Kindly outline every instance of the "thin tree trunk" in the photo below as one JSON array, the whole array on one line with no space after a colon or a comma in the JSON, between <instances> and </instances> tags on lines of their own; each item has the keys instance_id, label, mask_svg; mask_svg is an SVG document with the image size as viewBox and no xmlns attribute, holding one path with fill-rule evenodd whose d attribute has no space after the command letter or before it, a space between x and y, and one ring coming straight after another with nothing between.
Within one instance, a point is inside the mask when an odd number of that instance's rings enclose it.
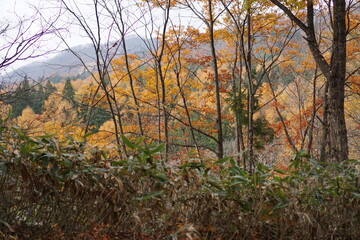
<instances>
[{"instance_id":1,"label":"thin tree trunk","mask_svg":"<svg viewBox=\"0 0 360 240\"><path fill-rule=\"evenodd\" d=\"M160 52L156 59L157 63L159 79L160 79L161 87L161 102L164 120L164 134L166 147L165 148L165 161L169 160L168 159L169 149L169 141L168 120L168 115L166 103L166 90L165 79L162 68L162 59L164 54L166 38L166 31L170 16L170 12L171 0L168 0L165 9L164 8L165 14L164 25L162 29L162 32Z\"/></svg>"},{"instance_id":2,"label":"thin tree trunk","mask_svg":"<svg viewBox=\"0 0 360 240\"><path fill-rule=\"evenodd\" d=\"M144 136L144 132L143 130L141 117L140 110L140 106L136 96L136 94L134 86L134 82L132 74L130 67L129 61L129 57L127 51L125 39L125 35L122 31L122 34L121 34L123 46L125 61L126 70L129 78L130 84L131 94L134 100L135 105L136 109L136 113L138 126L139 130L139 136Z\"/></svg>"},{"instance_id":3,"label":"thin tree trunk","mask_svg":"<svg viewBox=\"0 0 360 240\"><path fill-rule=\"evenodd\" d=\"M245 23L241 24L239 23L239 19L237 19L233 12L229 10L229 5L225 0L220 0L223 6L234 22L237 30L237 37L236 48L235 50L239 60L239 89L234 92L234 86L233 89L234 94L239 94L239 105L238 112L235 116L236 122L236 134L237 150L239 155L243 161L243 165L245 172L247 166L246 162L245 147L243 133L243 129L241 119L238 117L243 115L242 102L242 72L243 68L241 56L245 56L242 58L246 59L243 46L244 46L243 39L244 41L244 29ZM236 81L235 72L237 61L237 57L234 63L233 74L233 78L235 89L236 87Z\"/></svg>"},{"instance_id":4,"label":"thin tree trunk","mask_svg":"<svg viewBox=\"0 0 360 240\"><path fill-rule=\"evenodd\" d=\"M236 109L237 99L237 95L242 96L240 95L242 94L238 93L237 84L236 79L237 81L237 75L236 73L237 69L237 65L239 57L238 46L238 39L237 39L235 47L235 57L232 69L232 83L233 101L234 108L235 126L236 146L236 155L237 161L240 165L241 160L240 156L241 152L241 146L240 141L241 143L240 136L240 130L241 125L239 117L239 112L237 108ZM240 105L241 107L241 103L240 101Z\"/></svg>"},{"instance_id":5,"label":"thin tree trunk","mask_svg":"<svg viewBox=\"0 0 360 240\"><path fill-rule=\"evenodd\" d=\"M252 38L251 33L251 4L249 1L248 5L249 4L247 11L247 52L246 65L248 81L248 136L248 153L249 169L250 173L253 172L254 165L255 165L254 159L253 138L254 140L253 133L253 122L254 106L253 81L251 61L252 61L251 56L251 52L252 46L251 42Z\"/></svg>"},{"instance_id":6,"label":"thin tree trunk","mask_svg":"<svg viewBox=\"0 0 360 240\"><path fill-rule=\"evenodd\" d=\"M317 111L316 108L316 88L318 75L317 74L318 69L316 67L314 75L313 84L312 109L312 113L310 123L309 135L309 139L307 148L307 152L308 154L312 154L313 135L313 131L315 123L316 111ZM306 134L305 135L306 137Z\"/></svg>"},{"instance_id":7,"label":"thin tree trunk","mask_svg":"<svg viewBox=\"0 0 360 240\"><path fill-rule=\"evenodd\" d=\"M247 167L246 160L245 148L244 137L243 128L243 124L241 121L241 119L239 119L239 124L238 128L240 147L241 155L243 163L244 170L246 171ZM239 116L242 116L243 114L243 108L242 89L242 71L243 67L242 65L242 61L240 61L240 70L239 77L240 75L239 88L239 105L240 103L239 112Z\"/></svg>"},{"instance_id":8,"label":"thin tree trunk","mask_svg":"<svg viewBox=\"0 0 360 240\"><path fill-rule=\"evenodd\" d=\"M176 77L177 83L184 106L188 122L192 139L196 149L198 157L201 159L202 162L200 151L199 147L197 143L191 118L189 110L187 104L186 98L181 85L180 80L180 71L176 72Z\"/></svg>"},{"instance_id":9,"label":"thin tree trunk","mask_svg":"<svg viewBox=\"0 0 360 240\"><path fill-rule=\"evenodd\" d=\"M282 124L284 131L284 132L289 143L291 147L294 152L298 152L298 150L292 140L292 138L291 138L286 125L285 122L285 121L277 105L275 105L275 108L278 115ZM267 76L269 80L269 83L270 89L273 96L273 98L275 101L276 104L277 102L277 95L275 94L275 90L273 85L271 81L270 80L271 79L267 72Z\"/></svg>"},{"instance_id":10,"label":"thin tree trunk","mask_svg":"<svg viewBox=\"0 0 360 240\"><path fill-rule=\"evenodd\" d=\"M241 117L243 113L242 104L242 66L241 55L240 51L241 51L239 42L243 39L240 37L238 37L236 42L235 51L235 57L233 66L232 71L232 89L234 96L234 107L235 127L236 141L236 145L238 164L240 164L242 159L244 166L244 168L246 171L245 150L242 125L240 115ZM237 79L239 79L239 84L238 82L239 87L237 87ZM240 73L236 74L236 72L238 69ZM237 63L240 63L238 68Z\"/></svg>"},{"instance_id":11,"label":"thin tree trunk","mask_svg":"<svg viewBox=\"0 0 360 240\"><path fill-rule=\"evenodd\" d=\"M216 122L217 128L217 133L218 137L217 140L218 154L218 159L219 159L223 158L224 154L223 145L223 140L222 119L221 107L220 90L220 79L219 77L217 59L215 46L214 29L214 23L212 5L212 1L208 0L208 4L209 18L210 18L208 28L209 26L210 42L210 47L211 51L213 68L214 72L215 91L216 99L216 104L217 118Z\"/></svg>"},{"instance_id":12,"label":"thin tree trunk","mask_svg":"<svg viewBox=\"0 0 360 240\"><path fill-rule=\"evenodd\" d=\"M161 129L161 117L162 119L161 108L160 92L159 89L159 78L157 62L156 60L155 65L155 78L156 84L155 82L156 88L157 103L158 113L158 143L160 143L162 142Z\"/></svg>"},{"instance_id":13,"label":"thin tree trunk","mask_svg":"<svg viewBox=\"0 0 360 240\"><path fill-rule=\"evenodd\" d=\"M108 78L109 74L105 68L104 70L100 76L102 84L103 84L104 91L106 94L107 99L109 99L108 101L114 120L116 119L115 117L116 115L117 119L114 123L116 125L114 126L116 130L115 131L117 136L116 137L119 142L120 140L120 135L124 135L122 120L121 115L120 108L117 102L115 93L115 89L109 77ZM123 141L122 140L120 144L117 145L122 146L123 151L126 157L128 157L128 155L126 147ZM107 81L108 79L110 85L111 93L107 89L106 79ZM117 130L117 126L116 122L117 122L119 126L119 130Z\"/></svg>"},{"instance_id":14,"label":"thin tree trunk","mask_svg":"<svg viewBox=\"0 0 360 240\"><path fill-rule=\"evenodd\" d=\"M175 62L175 66L174 70L176 78L177 84L184 106L185 111L189 126L189 128L193 143L197 152L197 155L200 159L202 161L200 150L199 146L196 139L194 129L192 122L190 112L187 103L185 94L181 85L181 79L182 65L181 56L182 52L181 51L182 47L180 41L179 36L176 36L176 41L178 49L177 50L176 55L174 52L173 57Z\"/></svg>"},{"instance_id":15,"label":"thin tree trunk","mask_svg":"<svg viewBox=\"0 0 360 240\"><path fill-rule=\"evenodd\" d=\"M321 146L320 151L320 161L323 162L327 159L327 153L326 148L327 146L330 147L329 136L329 125L328 121L329 111L329 103L328 99L329 89L329 83L327 80L325 83L324 96L323 95L324 104L323 111L322 130Z\"/></svg>"}]
</instances>

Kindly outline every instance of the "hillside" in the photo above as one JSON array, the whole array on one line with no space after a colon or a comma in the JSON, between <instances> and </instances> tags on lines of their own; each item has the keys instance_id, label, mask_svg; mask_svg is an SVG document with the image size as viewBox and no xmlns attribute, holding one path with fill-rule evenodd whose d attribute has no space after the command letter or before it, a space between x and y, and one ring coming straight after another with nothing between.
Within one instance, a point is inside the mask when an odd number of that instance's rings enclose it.
<instances>
[{"instance_id":1,"label":"hillside","mask_svg":"<svg viewBox=\"0 0 360 240\"><path fill-rule=\"evenodd\" d=\"M22 80L23 76L27 75L31 79L37 80L44 77L45 78L58 75L63 76L74 76L81 73L85 72L85 68L77 56L76 56L69 50L64 50L52 58L44 61L31 63L15 70L15 74L8 74L12 77L12 81ZM84 62L89 69L93 71L96 60L95 59L95 51L91 44L84 45L79 45L72 48L72 51L76 53ZM134 54L143 55L147 51L146 46L142 39L134 35L133 35L126 38L128 51L130 54ZM123 49L119 47L117 55L121 55L123 53Z\"/></svg>"}]
</instances>

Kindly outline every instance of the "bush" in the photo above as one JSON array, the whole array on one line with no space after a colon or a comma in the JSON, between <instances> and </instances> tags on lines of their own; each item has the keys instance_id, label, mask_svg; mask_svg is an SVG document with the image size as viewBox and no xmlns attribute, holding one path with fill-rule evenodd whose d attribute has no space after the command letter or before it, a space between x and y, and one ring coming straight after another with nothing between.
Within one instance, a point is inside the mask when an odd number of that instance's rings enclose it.
<instances>
[{"instance_id":1,"label":"bush","mask_svg":"<svg viewBox=\"0 0 360 240\"><path fill-rule=\"evenodd\" d=\"M360 239L360 208L359 165L358 161L346 161L340 164L329 164L320 163L301 152L294 155L289 170L272 169L260 164L252 175L245 171L230 158L225 158L219 161L189 162L181 166L173 167L165 166L157 156L164 146L146 146L141 139L134 142L122 137L132 155L124 160L109 157L101 150L89 150L85 143L75 141L70 138L65 142L61 143L49 136L38 138L31 138L15 127L11 127L2 122L0 129L0 236L6 239L117 239L286 239L328 239L332 238L349 239Z\"/></svg>"}]
</instances>

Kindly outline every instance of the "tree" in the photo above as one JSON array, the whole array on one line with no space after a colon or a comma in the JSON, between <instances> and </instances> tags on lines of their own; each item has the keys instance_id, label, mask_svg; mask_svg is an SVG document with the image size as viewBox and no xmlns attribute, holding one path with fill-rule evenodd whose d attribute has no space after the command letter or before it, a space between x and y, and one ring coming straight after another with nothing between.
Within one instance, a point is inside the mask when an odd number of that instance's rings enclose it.
<instances>
[{"instance_id":1,"label":"tree","mask_svg":"<svg viewBox=\"0 0 360 240\"><path fill-rule=\"evenodd\" d=\"M90 72L92 77L99 86L93 96L92 101L101 89L108 104L108 105L114 125L116 141L118 146L122 146L123 151L127 156L127 151L125 145L120 139L120 135L124 135L123 125L120 106L116 99L115 87L109 78L110 74L109 72L112 59L114 58L119 48L119 43L112 43L110 39L112 36L115 19L108 15L102 14L102 11L106 11L106 1L102 0L95 0L88 11L84 10L89 5L78 3L75 1L70 1L60 0L61 7L75 22L71 24L77 24L88 40L90 41L95 53L94 62L95 60L95 66L94 71L90 70L88 65L86 65L84 61L69 45L64 36L60 35L59 36L65 45L66 44L68 48L79 60L84 66L87 71ZM93 100L88 110L86 119L90 122L93 110L96 104ZM122 156L122 155L119 148L119 155ZM86 128L85 133L89 130ZM91 22L94 21L94 26ZM105 30L107 33L104 34Z\"/></svg>"},{"instance_id":2,"label":"tree","mask_svg":"<svg viewBox=\"0 0 360 240\"><path fill-rule=\"evenodd\" d=\"M222 117L222 106L220 94L220 82L218 62L218 58L215 45L216 41L214 34L216 21L218 20L223 11L216 13L215 9L216 1L211 0L205 1L197 1L203 6L201 6L206 12L204 13L197 8L197 4L195 4L191 1L185 0L183 4L189 8L206 26L207 30L210 49L212 61L212 66L214 83L215 87L216 110L216 114L217 138L217 154L219 159L223 158L224 154L223 142L224 140L223 134Z\"/></svg>"},{"instance_id":3,"label":"tree","mask_svg":"<svg viewBox=\"0 0 360 240\"><path fill-rule=\"evenodd\" d=\"M277 0L269 0L274 4L280 8L295 24L302 29L306 36L305 39L307 42L313 57L317 65L325 77L328 83L328 89L329 93L328 97L329 105L328 110L329 124L330 142L329 153L331 158L338 162L348 159L348 144L347 133L344 110L345 86L346 74L346 50L347 42L346 38L349 32L348 26L346 22L347 11L350 9L346 5L347 0L335 0L327 2L328 11L327 20L331 22L332 33L331 54L330 61L326 59L318 43L314 18L316 17L315 10L316 3L312 0L306 0L306 23L294 14L291 8L284 3Z\"/></svg>"},{"instance_id":4,"label":"tree","mask_svg":"<svg viewBox=\"0 0 360 240\"><path fill-rule=\"evenodd\" d=\"M44 97L46 101L52 93L56 92L57 89L56 88L51 82L51 81L48 80L45 85L44 90Z\"/></svg>"},{"instance_id":5,"label":"tree","mask_svg":"<svg viewBox=\"0 0 360 240\"><path fill-rule=\"evenodd\" d=\"M123 53L127 75L129 79L132 97L135 104L136 110L137 122L139 130L139 137L143 136L144 134L141 114L139 108L140 108L140 104L139 104L134 85L135 80L133 76L130 62L129 57L126 41L126 34L129 29L129 27L124 16L124 13L125 9L120 1L115 1L116 10L115 13L109 9L105 2L105 7L108 12L113 19L117 17L118 21L114 21L115 25L116 25L121 37L121 40Z\"/></svg>"},{"instance_id":6,"label":"tree","mask_svg":"<svg viewBox=\"0 0 360 240\"><path fill-rule=\"evenodd\" d=\"M33 96L34 98L33 90L32 86L31 86L27 76L25 76L24 80L21 82L15 91L11 98L8 99L9 103L12 107L12 117L17 117L21 115L23 110L27 107L31 107L33 102Z\"/></svg>"},{"instance_id":7,"label":"tree","mask_svg":"<svg viewBox=\"0 0 360 240\"><path fill-rule=\"evenodd\" d=\"M43 123L40 116L34 112L34 110L29 106L27 106L24 110L23 108L22 114L16 119L17 121L18 126L28 134L35 135L39 135L44 134L43 129L42 127Z\"/></svg>"},{"instance_id":8,"label":"tree","mask_svg":"<svg viewBox=\"0 0 360 240\"><path fill-rule=\"evenodd\" d=\"M62 93L62 95L64 99L70 101L68 102L74 103L75 99L74 100L75 92L71 82L71 79L68 77L65 82L64 87Z\"/></svg>"},{"instance_id":9,"label":"tree","mask_svg":"<svg viewBox=\"0 0 360 240\"><path fill-rule=\"evenodd\" d=\"M61 29L55 27L55 23L61 15L61 11L55 14L45 20L40 10L34 7L28 9L28 14L20 16L20 15L13 14L12 21L8 21L0 22L0 88L0 101L9 102L13 105L13 116L15 117L21 115L22 110L31 103L25 101L24 98L28 98L30 100L23 91L27 88L24 86L18 87L14 89L15 86L13 76L8 76L9 71L7 71L8 68L14 66L16 63L40 57L55 51L57 47L49 48L46 43L47 37ZM20 94L22 99L15 99Z\"/></svg>"}]
</instances>

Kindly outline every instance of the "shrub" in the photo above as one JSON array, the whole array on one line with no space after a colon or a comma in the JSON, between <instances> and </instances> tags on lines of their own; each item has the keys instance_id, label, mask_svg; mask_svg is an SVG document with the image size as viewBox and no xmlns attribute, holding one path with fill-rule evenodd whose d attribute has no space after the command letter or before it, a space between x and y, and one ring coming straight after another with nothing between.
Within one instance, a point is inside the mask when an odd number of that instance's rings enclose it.
<instances>
[{"instance_id":1,"label":"shrub","mask_svg":"<svg viewBox=\"0 0 360 240\"><path fill-rule=\"evenodd\" d=\"M294 155L288 170L273 169L260 164L252 175L245 171L230 158L225 158L218 161L191 161L181 166L165 166L156 155L163 150L164 145L154 146L145 145L142 138L134 142L122 137L132 156L124 160L109 157L101 150L91 150L82 142L77 142L70 138L64 142L59 142L50 136L31 138L15 127L8 126L2 121L0 129L1 142L0 147L0 234L3 238L24 239L111 239L222 239L326 239L331 238L356 239L360 238L360 194L358 162L349 160L339 164L320 163L301 152Z\"/></svg>"}]
</instances>

